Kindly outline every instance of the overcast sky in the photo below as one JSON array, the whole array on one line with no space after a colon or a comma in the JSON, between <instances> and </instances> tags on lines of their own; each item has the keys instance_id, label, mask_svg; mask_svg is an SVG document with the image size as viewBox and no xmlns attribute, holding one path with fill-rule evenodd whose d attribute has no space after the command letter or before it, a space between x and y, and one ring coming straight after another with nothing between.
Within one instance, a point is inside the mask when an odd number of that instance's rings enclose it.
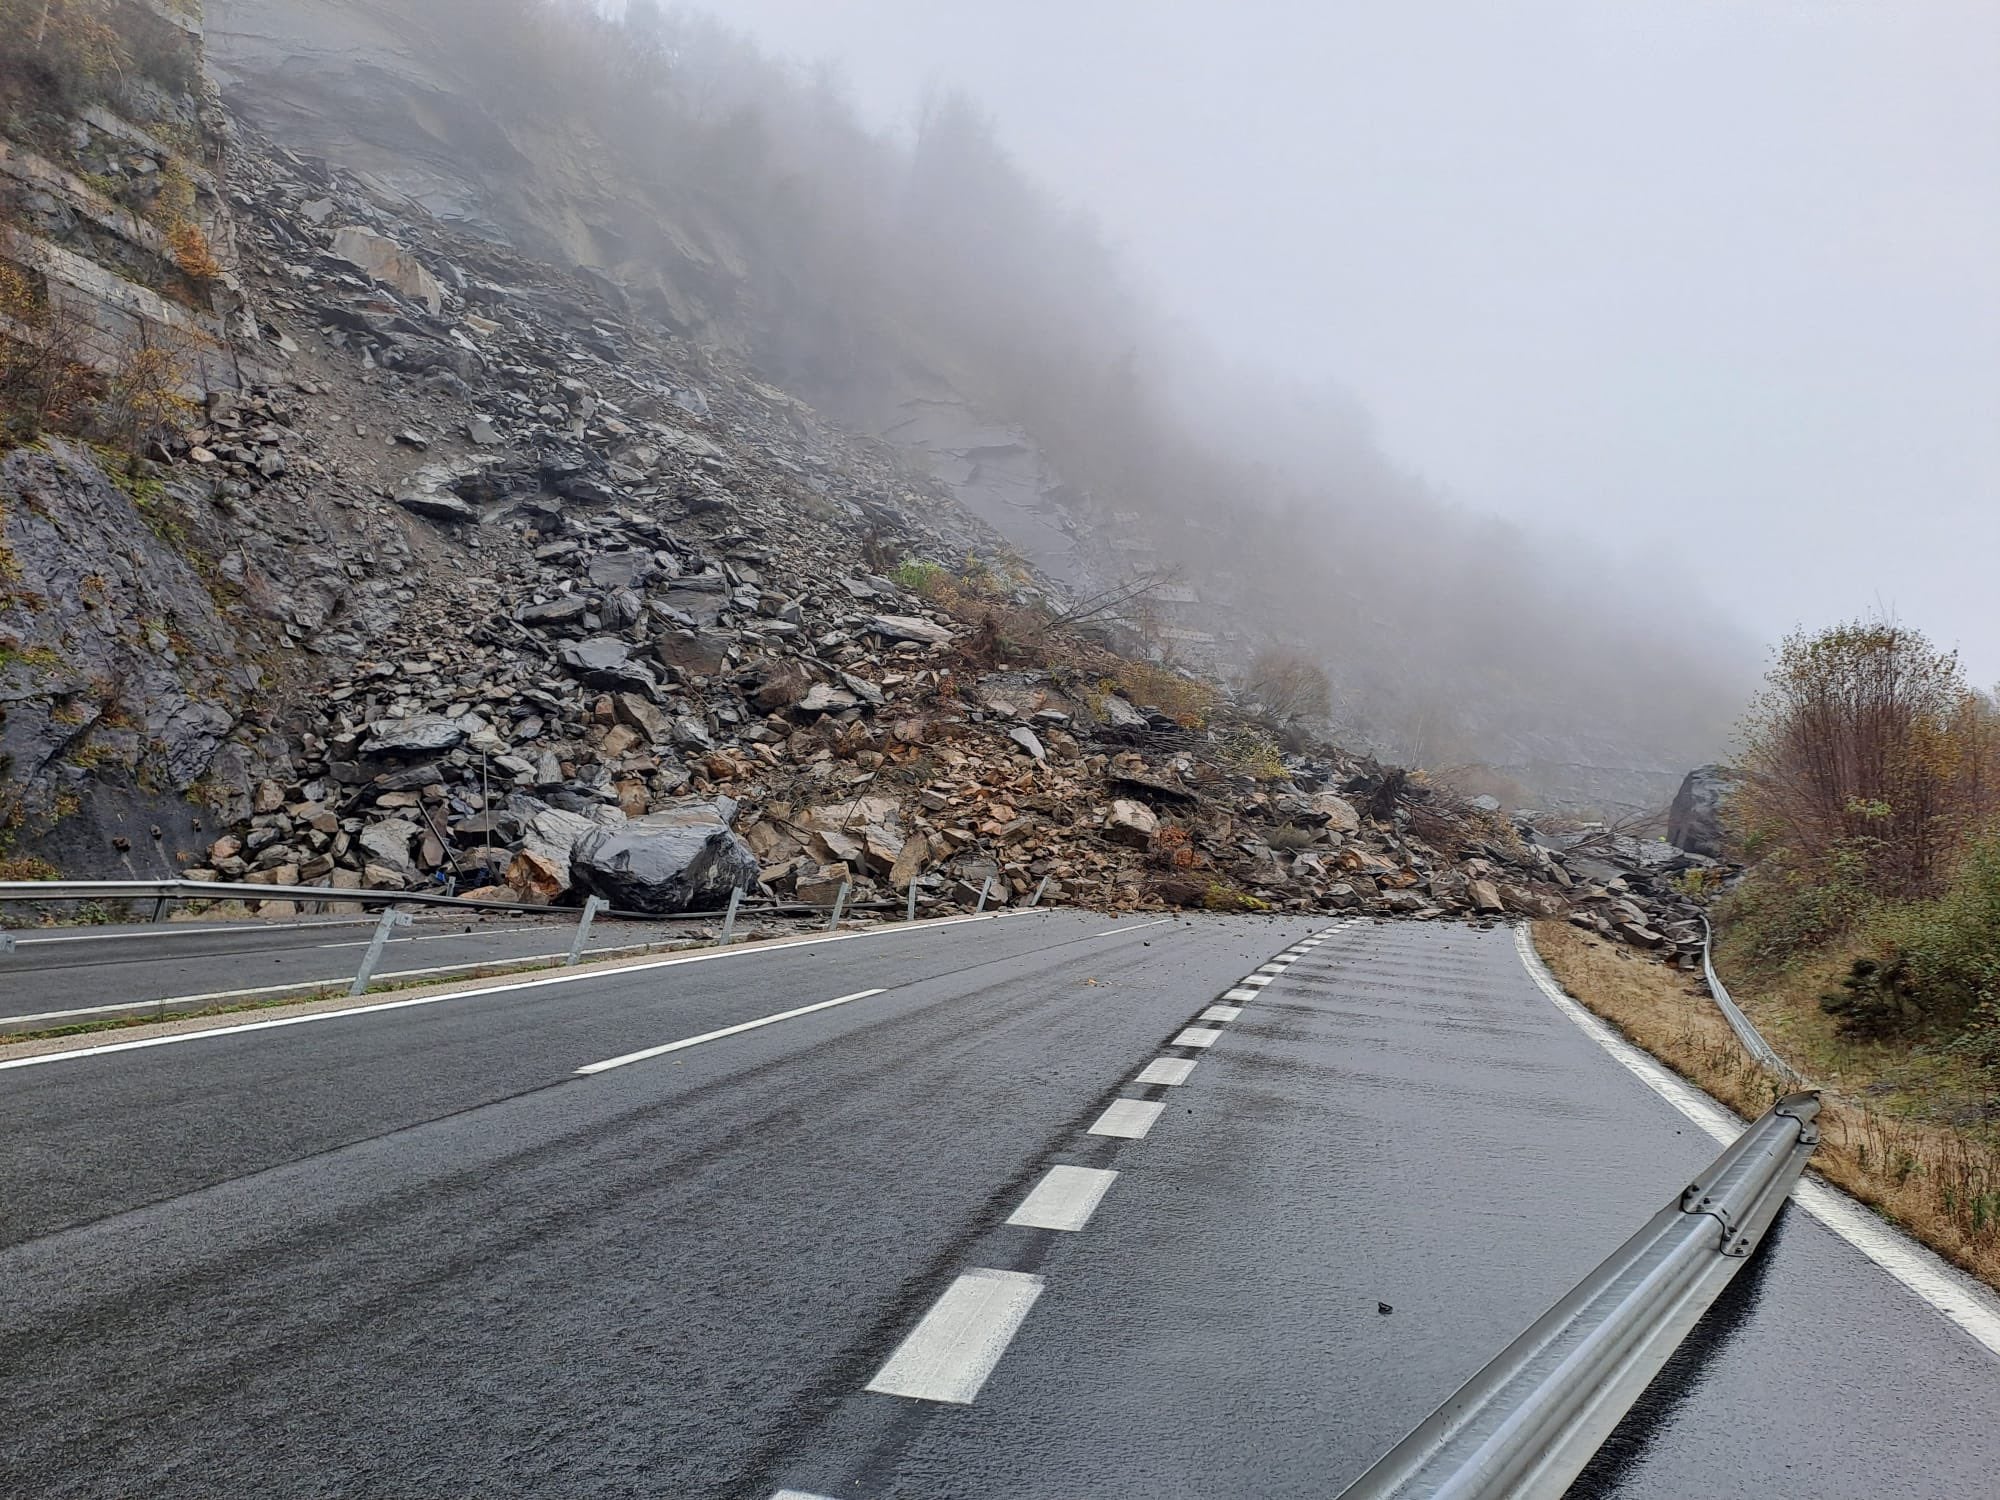
<instances>
[{"instance_id":1,"label":"overcast sky","mask_svg":"<svg viewBox=\"0 0 2000 1500\"><path fill-rule=\"evenodd\" d=\"M1162 303L1236 355L1345 387L1373 413L1390 456L1466 503L1563 527L1655 564L1664 589L1655 600L1596 599L1595 608L1658 608L1671 628L1674 581L1705 572L1711 593L1761 637L1882 608L1962 649L1978 682L2000 682L2000 41L2000 0L916 0L711 0L707 7L800 60L837 60L859 107L880 124L905 125L927 85L960 85L989 105L1015 153L1054 189L1093 208Z\"/></svg>"}]
</instances>

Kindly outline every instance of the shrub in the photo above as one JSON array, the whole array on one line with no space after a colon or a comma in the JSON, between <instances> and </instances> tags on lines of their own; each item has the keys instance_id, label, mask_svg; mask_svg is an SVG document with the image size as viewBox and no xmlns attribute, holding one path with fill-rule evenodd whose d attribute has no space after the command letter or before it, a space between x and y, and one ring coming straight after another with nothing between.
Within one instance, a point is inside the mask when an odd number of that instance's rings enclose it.
<instances>
[{"instance_id":1,"label":"shrub","mask_svg":"<svg viewBox=\"0 0 2000 1500\"><path fill-rule=\"evenodd\" d=\"M1986 1066L2000 1065L2000 835L1973 844L1943 894L1934 899L1882 905L1866 921L1865 953L1854 960L1838 991L1821 997L1821 1009L1837 1018L1842 1034L1870 1039L1937 1037L1976 1054Z\"/></svg>"},{"instance_id":2,"label":"shrub","mask_svg":"<svg viewBox=\"0 0 2000 1500\"><path fill-rule=\"evenodd\" d=\"M110 7L105 0L0 0L0 76L29 82L65 101L81 103L100 96L133 65L129 49L110 19Z\"/></svg>"},{"instance_id":3,"label":"shrub","mask_svg":"<svg viewBox=\"0 0 2000 1500\"><path fill-rule=\"evenodd\" d=\"M1810 879L1837 857L1862 860L1869 880L1885 898L1911 898L1934 894L1948 877L1963 843L2000 810L2000 724L1991 703L1967 687L1955 654L1938 651L1918 632L1886 622L1858 622L1784 640L1764 691L1743 726L1742 786L1734 809L1752 847L1774 850Z\"/></svg>"},{"instance_id":4,"label":"shrub","mask_svg":"<svg viewBox=\"0 0 2000 1500\"><path fill-rule=\"evenodd\" d=\"M934 598L939 587L949 576L946 570L939 565L925 560L906 557L888 571L887 577L900 587L925 598Z\"/></svg>"},{"instance_id":5,"label":"shrub","mask_svg":"<svg viewBox=\"0 0 2000 1500\"><path fill-rule=\"evenodd\" d=\"M1244 692L1281 725L1300 719L1325 719L1332 712L1332 688L1327 674L1315 661L1299 653L1281 648L1268 648L1257 653L1243 679Z\"/></svg>"},{"instance_id":6,"label":"shrub","mask_svg":"<svg viewBox=\"0 0 2000 1500\"><path fill-rule=\"evenodd\" d=\"M1105 693L1116 690L1137 706L1157 708L1188 728L1199 728L1206 724L1220 697L1213 687L1204 682L1186 677L1168 668L1149 663L1119 659L1100 686Z\"/></svg>"},{"instance_id":7,"label":"shrub","mask_svg":"<svg viewBox=\"0 0 2000 1500\"><path fill-rule=\"evenodd\" d=\"M0 436L13 443L31 443L46 430L66 430L78 417L94 387L94 376L73 355L82 345L85 329L81 317L69 304L51 299L41 278L9 262L0 260Z\"/></svg>"}]
</instances>

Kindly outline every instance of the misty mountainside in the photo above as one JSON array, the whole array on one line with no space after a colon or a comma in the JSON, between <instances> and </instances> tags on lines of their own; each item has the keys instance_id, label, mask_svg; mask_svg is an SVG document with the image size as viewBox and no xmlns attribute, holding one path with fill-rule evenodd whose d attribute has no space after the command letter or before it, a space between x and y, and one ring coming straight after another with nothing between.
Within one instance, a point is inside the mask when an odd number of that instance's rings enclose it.
<instances>
[{"instance_id":1,"label":"misty mountainside","mask_svg":"<svg viewBox=\"0 0 2000 1500\"><path fill-rule=\"evenodd\" d=\"M857 122L834 80L776 63L707 18L633 5L622 23L534 0L447 0L417 8L369 0L210 0L210 56L231 108L280 143L352 169L373 191L598 279L625 306L700 348L747 358L762 377L852 427L907 447L1037 569L1082 595L1160 578L1125 614L1171 658L1229 675L1271 642L1303 650L1330 673L1340 737L1392 759L1451 769L1518 800L1581 808L1664 808L1686 766L1714 757L1742 695L1748 651L1675 591L1700 577L1698 555L1636 569L1456 507L1379 453L1352 412L1224 368L1140 296L1083 214L1041 191L1012 164L973 104L949 96L928 100L909 140L880 139Z\"/></svg>"}]
</instances>

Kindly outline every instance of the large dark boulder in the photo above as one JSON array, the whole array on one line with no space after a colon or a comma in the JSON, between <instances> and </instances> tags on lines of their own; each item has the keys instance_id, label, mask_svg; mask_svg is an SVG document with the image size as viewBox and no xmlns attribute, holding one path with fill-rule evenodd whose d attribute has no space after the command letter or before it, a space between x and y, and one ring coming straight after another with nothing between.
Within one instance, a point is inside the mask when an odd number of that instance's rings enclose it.
<instances>
[{"instance_id":1,"label":"large dark boulder","mask_svg":"<svg viewBox=\"0 0 2000 1500\"><path fill-rule=\"evenodd\" d=\"M1737 773L1722 765L1707 765L1687 773L1669 811L1668 842L1686 852L1713 858L1723 858L1727 839L1722 817L1723 806L1739 784Z\"/></svg>"},{"instance_id":2,"label":"large dark boulder","mask_svg":"<svg viewBox=\"0 0 2000 1500\"><path fill-rule=\"evenodd\" d=\"M577 892L601 897L619 909L660 914L721 908L734 889L751 890L757 885L759 866L755 855L710 806L655 813L585 835L571 853L571 881Z\"/></svg>"}]
</instances>

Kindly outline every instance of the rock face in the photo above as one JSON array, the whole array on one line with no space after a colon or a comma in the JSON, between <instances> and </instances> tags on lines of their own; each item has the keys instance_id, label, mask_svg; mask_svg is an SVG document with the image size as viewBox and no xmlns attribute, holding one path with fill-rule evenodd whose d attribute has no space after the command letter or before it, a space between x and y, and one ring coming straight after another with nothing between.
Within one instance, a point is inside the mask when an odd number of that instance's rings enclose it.
<instances>
[{"instance_id":1,"label":"rock face","mask_svg":"<svg viewBox=\"0 0 2000 1500\"><path fill-rule=\"evenodd\" d=\"M758 880L757 856L713 811L694 812L674 810L637 818L620 828L595 831L579 841L571 857L571 878L577 891L607 899L615 908L659 914L716 909L726 904L731 890L754 890Z\"/></svg>"},{"instance_id":2,"label":"rock face","mask_svg":"<svg viewBox=\"0 0 2000 1500\"><path fill-rule=\"evenodd\" d=\"M1723 805L1739 784L1739 777L1727 767L1711 764L1688 772L1669 810L1668 841L1682 851L1711 858L1723 858L1726 845L1726 833L1722 820Z\"/></svg>"}]
</instances>

